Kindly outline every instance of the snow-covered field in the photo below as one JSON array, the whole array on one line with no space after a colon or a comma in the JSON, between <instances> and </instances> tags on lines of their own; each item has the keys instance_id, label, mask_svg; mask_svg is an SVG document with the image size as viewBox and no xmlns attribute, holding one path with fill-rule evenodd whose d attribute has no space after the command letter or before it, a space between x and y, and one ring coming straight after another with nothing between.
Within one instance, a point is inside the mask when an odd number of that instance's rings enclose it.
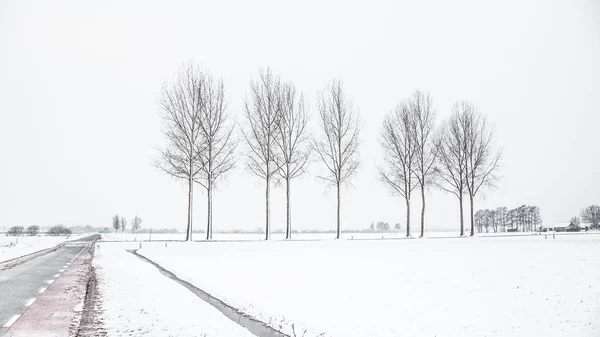
<instances>
[{"instance_id":1,"label":"snow-covered field","mask_svg":"<svg viewBox=\"0 0 600 337\"><path fill-rule=\"evenodd\" d=\"M108 233L102 234L102 241L183 241L185 238L185 233L168 234L144 233L118 232L120 233ZM371 232L349 233L343 233L342 237L349 240L370 239L396 239L405 237L405 232L402 231L398 232ZM213 233L213 241L259 241L264 240L264 234L256 233ZM293 240L297 241L308 240L331 240L335 238L335 233L293 233ZM458 237L458 231L434 231L426 233L426 237L434 238L449 237ZM483 233L477 235L479 236L511 236L534 235L534 233L527 233L516 232L512 233ZM205 233L193 233L193 241L203 241L205 238ZM284 240L286 235L282 233L272 233L271 240ZM411 234L416 237L420 234L416 231ZM559 233L563 235L572 233Z\"/></svg>"},{"instance_id":2,"label":"snow-covered field","mask_svg":"<svg viewBox=\"0 0 600 337\"><path fill-rule=\"evenodd\" d=\"M150 237L150 233L112 233L101 234L101 241L108 241L181 241L185 240L185 233L167 234L159 234L153 233ZM213 233L213 241L259 241L264 240L265 235L258 233ZM392 238L400 238L404 237L404 233L347 233L343 235L344 238L351 239ZM293 240L330 240L335 238L335 233L298 233L293 235ZM205 233L193 233L193 241L205 241ZM271 240L284 240L286 235L282 233L272 233Z\"/></svg>"},{"instance_id":3,"label":"snow-covered field","mask_svg":"<svg viewBox=\"0 0 600 337\"><path fill-rule=\"evenodd\" d=\"M169 243L167 248L159 244L145 244L139 252L193 284L232 305L291 334L291 325L297 332L307 329L307 336L381 336L600 336L600 235L557 235L556 240L545 236L408 240L350 240L303 242L255 242Z\"/></svg>"},{"instance_id":4,"label":"snow-covered field","mask_svg":"<svg viewBox=\"0 0 600 337\"><path fill-rule=\"evenodd\" d=\"M53 247L67 240L72 240L81 236L79 235L72 235L68 238L64 236L21 236L19 237L0 235L0 262L2 262L39 251L44 249Z\"/></svg>"},{"instance_id":5,"label":"snow-covered field","mask_svg":"<svg viewBox=\"0 0 600 337\"><path fill-rule=\"evenodd\" d=\"M93 264L96 268L101 311L100 318L107 336L135 336L180 337L213 336L217 337L228 336L253 336L250 332L228 319L217 310L180 285L164 276L155 267L122 249L118 244L104 243L96 250Z\"/></svg>"}]
</instances>

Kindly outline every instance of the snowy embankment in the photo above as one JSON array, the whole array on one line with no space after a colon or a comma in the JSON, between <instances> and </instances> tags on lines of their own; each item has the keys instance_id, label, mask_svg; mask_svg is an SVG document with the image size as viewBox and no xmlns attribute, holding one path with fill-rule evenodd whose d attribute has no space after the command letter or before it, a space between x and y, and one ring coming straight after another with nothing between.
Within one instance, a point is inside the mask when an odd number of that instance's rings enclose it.
<instances>
[{"instance_id":1,"label":"snowy embankment","mask_svg":"<svg viewBox=\"0 0 600 337\"><path fill-rule=\"evenodd\" d=\"M217 310L180 285L164 276L152 265L125 251L121 244L103 243L96 249L93 264L97 272L98 291L100 298L100 318L107 336L182 336L253 336L250 332L228 319Z\"/></svg>"},{"instance_id":2,"label":"snowy embankment","mask_svg":"<svg viewBox=\"0 0 600 337\"><path fill-rule=\"evenodd\" d=\"M556 239L546 239L542 236L522 237L363 241L349 240L310 242L179 243L145 246L139 252L203 290L293 336L292 323L298 336L307 328L306 337L319 335L347 337L374 336L600 336L600 235L557 235Z\"/></svg>"},{"instance_id":3,"label":"snowy embankment","mask_svg":"<svg viewBox=\"0 0 600 337\"><path fill-rule=\"evenodd\" d=\"M17 237L0 235L0 262L7 261L13 259L58 245L68 240L72 240L81 236L79 235L72 235L67 238L66 236L23 236Z\"/></svg>"}]
</instances>

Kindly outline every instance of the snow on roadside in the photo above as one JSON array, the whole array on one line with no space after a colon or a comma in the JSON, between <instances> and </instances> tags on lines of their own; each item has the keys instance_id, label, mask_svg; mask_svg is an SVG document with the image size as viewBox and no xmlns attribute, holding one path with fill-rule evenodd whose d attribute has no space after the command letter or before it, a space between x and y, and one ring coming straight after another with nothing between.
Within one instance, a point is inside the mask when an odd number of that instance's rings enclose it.
<instances>
[{"instance_id":1,"label":"snow on roadside","mask_svg":"<svg viewBox=\"0 0 600 337\"><path fill-rule=\"evenodd\" d=\"M53 247L66 241L75 239L80 236L72 235L68 238L64 236L22 236L18 237L1 235L0 238L0 262L2 262L45 249Z\"/></svg>"},{"instance_id":2,"label":"snow on roadside","mask_svg":"<svg viewBox=\"0 0 600 337\"><path fill-rule=\"evenodd\" d=\"M96 269L101 311L101 316L107 336L134 336L161 337L171 336L175 337L198 336L253 336L249 331L230 320L217 310L177 283L163 275L155 267L124 250L122 245L105 243L96 249L93 265Z\"/></svg>"},{"instance_id":3,"label":"snow on roadside","mask_svg":"<svg viewBox=\"0 0 600 337\"><path fill-rule=\"evenodd\" d=\"M319 335L352 337L369 336L534 336L600 336L600 235L577 235L547 239L543 237L479 238L383 241L264 242L176 243L167 247L147 246L139 252L194 285L233 306L276 327L291 335L291 325L295 323L296 331L308 328L306 337Z\"/></svg>"}]
</instances>

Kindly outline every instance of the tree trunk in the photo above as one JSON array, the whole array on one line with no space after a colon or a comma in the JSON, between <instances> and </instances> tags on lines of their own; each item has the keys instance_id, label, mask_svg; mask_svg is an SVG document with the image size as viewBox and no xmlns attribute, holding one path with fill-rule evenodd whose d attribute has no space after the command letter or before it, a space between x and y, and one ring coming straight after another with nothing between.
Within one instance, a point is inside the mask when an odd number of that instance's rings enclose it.
<instances>
[{"instance_id":1,"label":"tree trunk","mask_svg":"<svg viewBox=\"0 0 600 337\"><path fill-rule=\"evenodd\" d=\"M460 216L460 236L463 236L464 234L464 223L463 204L463 198L462 193L459 197Z\"/></svg>"},{"instance_id":2,"label":"tree trunk","mask_svg":"<svg viewBox=\"0 0 600 337\"><path fill-rule=\"evenodd\" d=\"M291 206L290 202L291 192L291 185L290 187L291 180L288 178L286 181L286 200L287 220L286 235L286 239L291 239Z\"/></svg>"},{"instance_id":3,"label":"tree trunk","mask_svg":"<svg viewBox=\"0 0 600 337\"><path fill-rule=\"evenodd\" d=\"M336 239L340 239L341 234L341 230L340 211L340 185L338 182L337 187L337 228Z\"/></svg>"},{"instance_id":4,"label":"tree trunk","mask_svg":"<svg viewBox=\"0 0 600 337\"><path fill-rule=\"evenodd\" d=\"M192 241L192 214L193 192L193 181L191 177L189 177L188 180L188 213L186 237L186 241Z\"/></svg>"},{"instance_id":5,"label":"tree trunk","mask_svg":"<svg viewBox=\"0 0 600 337\"><path fill-rule=\"evenodd\" d=\"M212 240L213 227L212 224L212 185L210 181L208 182L207 195L207 233L206 240Z\"/></svg>"},{"instance_id":6,"label":"tree trunk","mask_svg":"<svg viewBox=\"0 0 600 337\"><path fill-rule=\"evenodd\" d=\"M267 177L266 182L266 188L265 192L266 200L266 225L265 240L269 240L270 236L270 205L269 201L270 181L270 177Z\"/></svg>"},{"instance_id":7,"label":"tree trunk","mask_svg":"<svg viewBox=\"0 0 600 337\"><path fill-rule=\"evenodd\" d=\"M410 203L409 199L406 199L406 205L407 209L406 216L406 237L410 237Z\"/></svg>"},{"instance_id":8,"label":"tree trunk","mask_svg":"<svg viewBox=\"0 0 600 337\"><path fill-rule=\"evenodd\" d=\"M471 225L470 236L474 236L474 212L473 197L474 196L470 195L470 217ZM489 232L489 228L486 228L486 232Z\"/></svg>"},{"instance_id":9,"label":"tree trunk","mask_svg":"<svg viewBox=\"0 0 600 337\"><path fill-rule=\"evenodd\" d=\"M422 205L421 216L421 232L420 237L423 238L424 236L424 227L425 209L426 205L425 198L425 186L421 186Z\"/></svg>"}]
</instances>

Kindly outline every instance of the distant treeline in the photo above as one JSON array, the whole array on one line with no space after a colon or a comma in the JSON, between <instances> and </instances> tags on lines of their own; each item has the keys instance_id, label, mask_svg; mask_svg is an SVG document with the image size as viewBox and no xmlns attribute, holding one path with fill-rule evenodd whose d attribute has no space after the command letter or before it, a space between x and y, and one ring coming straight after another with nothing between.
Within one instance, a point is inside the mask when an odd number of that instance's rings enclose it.
<instances>
[{"instance_id":1,"label":"distant treeline","mask_svg":"<svg viewBox=\"0 0 600 337\"><path fill-rule=\"evenodd\" d=\"M49 227L46 232L40 232L40 226L36 225L31 225L26 228L23 226L18 225L16 226L12 226L6 233L7 236L24 236L22 235L35 236L41 234L49 235L51 236L68 235L73 234L71 230L65 226L61 225L57 225Z\"/></svg>"},{"instance_id":2,"label":"distant treeline","mask_svg":"<svg viewBox=\"0 0 600 337\"><path fill-rule=\"evenodd\" d=\"M477 211L475 215L475 224L478 232L503 232L512 231L529 232L539 230L542 223L542 219L539 207L535 206L522 205L522 206L513 209L509 209L506 207L499 207L495 209L485 209Z\"/></svg>"}]
</instances>

